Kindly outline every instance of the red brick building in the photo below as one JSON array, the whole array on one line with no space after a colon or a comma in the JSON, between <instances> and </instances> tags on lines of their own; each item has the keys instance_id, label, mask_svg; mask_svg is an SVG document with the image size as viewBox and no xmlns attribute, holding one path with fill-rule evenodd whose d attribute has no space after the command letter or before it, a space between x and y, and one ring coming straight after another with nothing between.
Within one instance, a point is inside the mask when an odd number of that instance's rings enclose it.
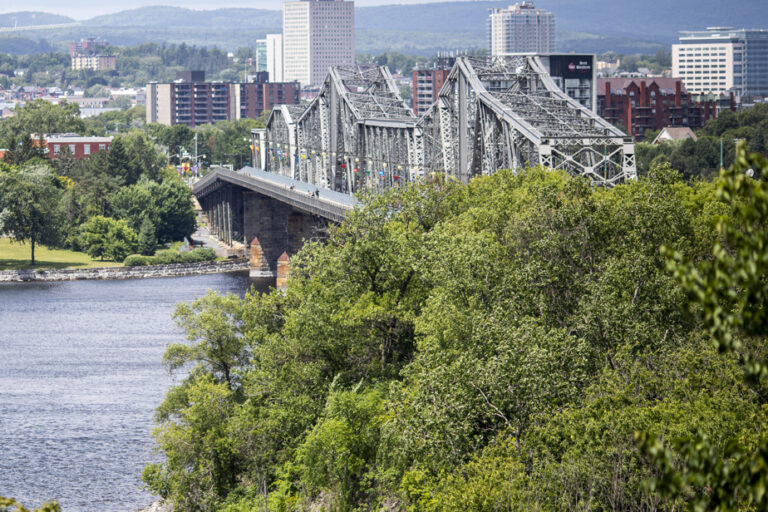
<instances>
[{"instance_id":1,"label":"red brick building","mask_svg":"<svg viewBox=\"0 0 768 512\"><path fill-rule=\"evenodd\" d=\"M623 127L635 138L644 138L646 130L660 130L665 127L688 127L695 130L701 128L707 120L715 118L717 114L716 101L697 102L693 100L680 79L676 78L652 78L598 78L598 114L611 123ZM731 97L731 108L735 105Z\"/></svg>"},{"instance_id":2,"label":"red brick building","mask_svg":"<svg viewBox=\"0 0 768 512\"><path fill-rule=\"evenodd\" d=\"M298 82L261 82L257 81L252 83L239 83L240 105L240 114L239 118L258 118L264 111L271 110L275 105L284 104L299 104L300 100L301 88Z\"/></svg>"},{"instance_id":3,"label":"red brick building","mask_svg":"<svg viewBox=\"0 0 768 512\"><path fill-rule=\"evenodd\" d=\"M48 158L52 159L58 156L64 147L68 147L75 159L85 158L100 151L109 151L113 137L86 137L70 134L52 134L44 136L43 143L45 153ZM32 140L39 140L33 135Z\"/></svg>"}]
</instances>

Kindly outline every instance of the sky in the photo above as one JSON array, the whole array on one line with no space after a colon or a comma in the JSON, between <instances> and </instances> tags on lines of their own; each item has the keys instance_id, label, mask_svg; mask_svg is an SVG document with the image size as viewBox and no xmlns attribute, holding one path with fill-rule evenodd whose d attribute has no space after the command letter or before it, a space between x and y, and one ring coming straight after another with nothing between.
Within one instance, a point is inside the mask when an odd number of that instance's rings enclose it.
<instances>
[{"instance_id":1,"label":"sky","mask_svg":"<svg viewBox=\"0 0 768 512\"><path fill-rule=\"evenodd\" d=\"M20 3L15 0L0 0L0 13L16 12L23 10L30 10L46 12L63 15L79 20L88 19L98 15L112 13L144 6L166 5L199 10L206 10L229 7L257 8L278 10L282 8L283 0L227 0L221 1L199 0L125 0L117 2L86 0L37 0L29 4ZM355 0L356 5L363 6L390 4L425 3L429 1L446 1L444 0Z\"/></svg>"}]
</instances>

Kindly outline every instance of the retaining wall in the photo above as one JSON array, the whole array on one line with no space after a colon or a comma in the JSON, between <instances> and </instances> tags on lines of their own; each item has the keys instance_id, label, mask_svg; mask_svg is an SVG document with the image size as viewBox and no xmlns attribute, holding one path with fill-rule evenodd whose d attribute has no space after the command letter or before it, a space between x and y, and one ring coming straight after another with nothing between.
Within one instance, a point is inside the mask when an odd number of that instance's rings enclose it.
<instances>
[{"instance_id":1,"label":"retaining wall","mask_svg":"<svg viewBox=\"0 0 768 512\"><path fill-rule=\"evenodd\" d=\"M107 280L136 279L162 277L178 277L248 270L249 264L248 259L234 259L222 261L127 267L110 267L75 269L47 270L22 270L0 271L0 282L56 281L83 280Z\"/></svg>"}]
</instances>

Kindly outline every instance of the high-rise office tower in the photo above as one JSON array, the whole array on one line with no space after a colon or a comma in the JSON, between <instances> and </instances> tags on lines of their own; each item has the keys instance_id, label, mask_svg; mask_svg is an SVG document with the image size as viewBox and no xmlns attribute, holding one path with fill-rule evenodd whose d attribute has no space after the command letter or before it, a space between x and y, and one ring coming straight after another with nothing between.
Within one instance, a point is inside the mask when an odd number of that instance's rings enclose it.
<instances>
[{"instance_id":1,"label":"high-rise office tower","mask_svg":"<svg viewBox=\"0 0 768 512\"><path fill-rule=\"evenodd\" d=\"M269 74L269 80L273 82L283 82L284 78L283 63L283 38L282 34L266 34L266 69Z\"/></svg>"},{"instance_id":2,"label":"high-rise office tower","mask_svg":"<svg viewBox=\"0 0 768 512\"><path fill-rule=\"evenodd\" d=\"M678 44L672 45L672 70L673 76L682 78L687 89L695 94L732 92L737 96L768 96L768 30L733 29L728 27L710 27L703 31L682 31Z\"/></svg>"},{"instance_id":3,"label":"high-rise office tower","mask_svg":"<svg viewBox=\"0 0 768 512\"><path fill-rule=\"evenodd\" d=\"M555 18L552 13L543 9L536 8L533 3L524 1L506 8L493 8L489 17L490 51L492 55L523 52L550 53L555 50Z\"/></svg>"},{"instance_id":4,"label":"high-rise office tower","mask_svg":"<svg viewBox=\"0 0 768 512\"><path fill-rule=\"evenodd\" d=\"M255 58L254 61L254 66L257 72L267 71L267 44L268 44L266 39L257 40L254 49Z\"/></svg>"},{"instance_id":5,"label":"high-rise office tower","mask_svg":"<svg viewBox=\"0 0 768 512\"><path fill-rule=\"evenodd\" d=\"M298 81L303 85L317 85L321 84L331 66L355 64L354 39L354 2L342 0L302 0L285 2L283 9L283 61L284 81Z\"/></svg>"}]
</instances>

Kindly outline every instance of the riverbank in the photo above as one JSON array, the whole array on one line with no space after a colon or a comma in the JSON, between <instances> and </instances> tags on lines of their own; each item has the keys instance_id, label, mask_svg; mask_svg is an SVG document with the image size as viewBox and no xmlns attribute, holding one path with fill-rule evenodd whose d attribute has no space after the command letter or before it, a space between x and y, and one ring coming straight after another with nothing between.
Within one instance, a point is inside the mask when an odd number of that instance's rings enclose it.
<instances>
[{"instance_id":1,"label":"riverbank","mask_svg":"<svg viewBox=\"0 0 768 512\"><path fill-rule=\"evenodd\" d=\"M91 280L109 280L140 279L166 277L178 277L210 274L248 270L249 264L248 259L240 258L221 261L128 267L113 267L37 270L18 270L0 271L0 282L25 282Z\"/></svg>"}]
</instances>

